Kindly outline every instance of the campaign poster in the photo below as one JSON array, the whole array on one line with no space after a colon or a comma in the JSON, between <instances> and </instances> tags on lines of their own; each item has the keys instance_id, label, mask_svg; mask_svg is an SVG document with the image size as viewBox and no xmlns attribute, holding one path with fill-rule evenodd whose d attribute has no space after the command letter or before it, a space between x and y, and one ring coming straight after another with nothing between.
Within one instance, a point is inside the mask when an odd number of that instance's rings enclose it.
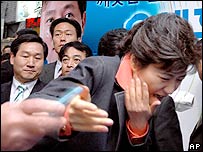
<instances>
[{"instance_id":1,"label":"campaign poster","mask_svg":"<svg viewBox=\"0 0 203 152\"><path fill-rule=\"evenodd\" d=\"M87 16L84 36L83 37L83 42L87 43L93 51L93 55L97 55L97 49L99 40L103 34L110 30L117 28L123 27L127 29L131 29L133 25L145 19L150 16L155 15L159 13L166 12L173 12L189 21L193 27L195 34L198 39L202 37L202 1L87 1Z\"/></svg>"}]
</instances>

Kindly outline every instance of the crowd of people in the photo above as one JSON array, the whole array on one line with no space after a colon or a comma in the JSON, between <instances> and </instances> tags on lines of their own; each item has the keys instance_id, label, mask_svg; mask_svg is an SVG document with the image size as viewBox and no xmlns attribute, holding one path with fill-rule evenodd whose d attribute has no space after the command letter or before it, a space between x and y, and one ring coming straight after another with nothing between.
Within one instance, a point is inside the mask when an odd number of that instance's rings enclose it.
<instances>
[{"instance_id":1,"label":"crowd of people","mask_svg":"<svg viewBox=\"0 0 203 152\"><path fill-rule=\"evenodd\" d=\"M136 151L183 151L182 134L173 99L169 95L175 91L188 72L193 72L192 68L197 70L202 80L202 41L196 38L192 27L188 21L173 13L161 13L150 17L136 24L129 30L122 28L110 30L101 37L98 47L98 56L93 56L90 47L82 42L82 38L86 22L86 1L43 1L41 23L40 28L43 32L38 33L30 29L23 29L17 32L12 44L2 49L10 56L1 63L1 150L51 151ZM200 144L198 151L202 151L202 116L195 127L190 140L190 144ZM67 106L58 102L68 92L78 86L82 87L83 91L70 100ZM48 57L49 63L44 63ZM55 57L49 54L54 52ZM4 50L10 48L9 52Z\"/></svg>"}]
</instances>

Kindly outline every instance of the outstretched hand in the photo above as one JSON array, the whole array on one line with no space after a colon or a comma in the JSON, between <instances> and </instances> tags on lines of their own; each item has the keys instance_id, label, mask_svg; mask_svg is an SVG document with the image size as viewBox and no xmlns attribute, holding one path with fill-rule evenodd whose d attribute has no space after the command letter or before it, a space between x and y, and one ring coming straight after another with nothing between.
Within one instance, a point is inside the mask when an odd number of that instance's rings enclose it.
<instances>
[{"instance_id":1,"label":"outstretched hand","mask_svg":"<svg viewBox=\"0 0 203 152\"><path fill-rule=\"evenodd\" d=\"M70 102L68 110L69 116L69 121L71 125L73 130L77 131L88 132L108 132L108 126L110 126L113 124L113 120L109 118L108 117L108 113L105 111L99 108L94 104L90 102L91 100L88 87L84 86L81 86L85 89L84 90L81 94L77 96Z\"/></svg>"}]
</instances>

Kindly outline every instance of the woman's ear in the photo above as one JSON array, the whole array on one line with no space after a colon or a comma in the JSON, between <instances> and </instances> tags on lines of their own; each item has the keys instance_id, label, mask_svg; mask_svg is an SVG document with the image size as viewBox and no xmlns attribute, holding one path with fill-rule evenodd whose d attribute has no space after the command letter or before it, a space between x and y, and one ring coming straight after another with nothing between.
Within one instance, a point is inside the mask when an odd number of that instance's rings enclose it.
<instances>
[{"instance_id":1,"label":"woman's ear","mask_svg":"<svg viewBox=\"0 0 203 152\"><path fill-rule=\"evenodd\" d=\"M134 56L134 55L131 54L130 57L130 62L131 68L133 72L136 72L136 68L137 70L136 65L136 60Z\"/></svg>"}]
</instances>

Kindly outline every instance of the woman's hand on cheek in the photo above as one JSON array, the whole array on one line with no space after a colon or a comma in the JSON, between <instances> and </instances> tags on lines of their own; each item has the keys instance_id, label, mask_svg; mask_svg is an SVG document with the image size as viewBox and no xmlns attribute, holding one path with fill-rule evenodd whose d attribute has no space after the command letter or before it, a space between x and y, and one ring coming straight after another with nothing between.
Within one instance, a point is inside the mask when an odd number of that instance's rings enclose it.
<instances>
[{"instance_id":1,"label":"woman's hand on cheek","mask_svg":"<svg viewBox=\"0 0 203 152\"><path fill-rule=\"evenodd\" d=\"M134 128L139 130L139 129L141 130L146 127L147 124L152 114L151 108L149 102L150 101L148 88L147 84L140 79L137 75L134 75L134 76L131 81L131 83L125 92L125 104L128 114L129 118L129 122L132 129Z\"/></svg>"}]
</instances>

